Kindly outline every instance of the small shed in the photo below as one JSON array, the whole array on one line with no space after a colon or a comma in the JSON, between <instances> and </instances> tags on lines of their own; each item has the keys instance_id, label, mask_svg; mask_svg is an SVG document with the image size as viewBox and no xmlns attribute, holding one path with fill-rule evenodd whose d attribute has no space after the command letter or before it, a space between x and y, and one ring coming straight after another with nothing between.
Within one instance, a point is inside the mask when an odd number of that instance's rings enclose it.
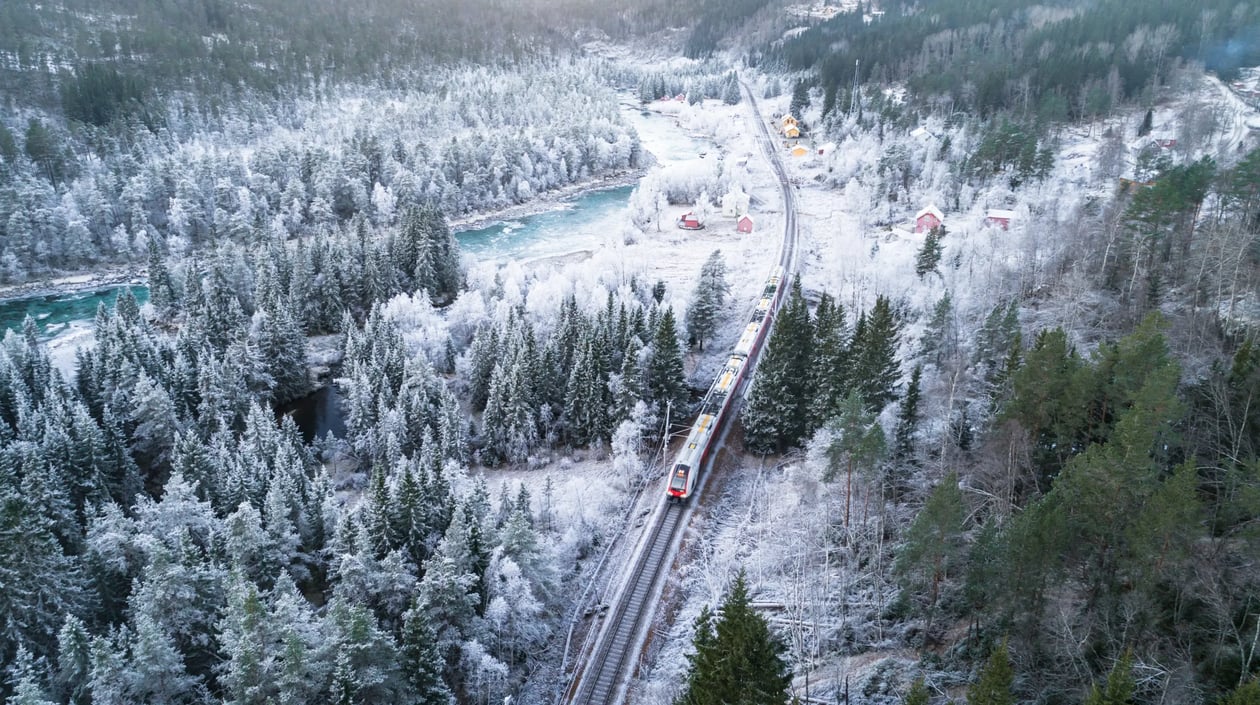
<instances>
[{"instance_id":1,"label":"small shed","mask_svg":"<svg viewBox=\"0 0 1260 705\"><path fill-rule=\"evenodd\" d=\"M987 221L992 224L1000 226L1004 230L1008 229L1011 221L1015 215L1014 211L1002 209L990 209L987 213Z\"/></svg>"},{"instance_id":2,"label":"small shed","mask_svg":"<svg viewBox=\"0 0 1260 705\"><path fill-rule=\"evenodd\" d=\"M754 221L749 215L745 214L737 220L737 232L742 233L752 233L754 228Z\"/></svg>"},{"instance_id":3,"label":"small shed","mask_svg":"<svg viewBox=\"0 0 1260 705\"><path fill-rule=\"evenodd\" d=\"M808 149L802 145L796 144L791 148L790 152L792 156L797 157L804 157L810 153Z\"/></svg>"},{"instance_id":4,"label":"small shed","mask_svg":"<svg viewBox=\"0 0 1260 705\"><path fill-rule=\"evenodd\" d=\"M695 214L691 212L689 212L680 216L677 222L679 228L687 230L698 230L704 227Z\"/></svg>"},{"instance_id":5,"label":"small shed","mask_svg":"<svg viewBox=\"0 0 1260 705\"><path fill-rule=\"evenodd\" d=\"M925 233L940 225L943 221L943 214L932 203L915 215L915 233Z\"/></svg>"}]
</instances>

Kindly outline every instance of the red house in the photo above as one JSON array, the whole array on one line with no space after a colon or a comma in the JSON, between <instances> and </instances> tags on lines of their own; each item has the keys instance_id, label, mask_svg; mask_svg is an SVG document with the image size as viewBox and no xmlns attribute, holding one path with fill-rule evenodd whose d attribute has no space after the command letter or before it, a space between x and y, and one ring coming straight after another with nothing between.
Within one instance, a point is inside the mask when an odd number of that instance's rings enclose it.
<instances>
[{"instance_id":1,"label":"red house","mask_svg":"<svg viewBox=\"0 0 1260 705\"><path fill-rule=\"evenodd\" d=\"M689 212L684 214L678 219L677 224L679 228L687 230L698 230L703 228L703 225L693 213Z\"/></svg>"},{"instance_id":2,"label":"red house","mask_svg":"<svg viewBox=\"0 0 1260 705\"><path fill-rule=\"evenodd\" d=\"M933 205L929 205L916 215L915 220L916 225L915 230L916 233L925 233L940 225L943 221L943 214Z\"/></svg>"},{"instance_id":3,"label":"red house","mask_svg":"<svg viewBox=\"0 0 1260 705\"><path fill-rule=\"evenodd\" d=\"M1008 229L1011 221L1015 215L1014 211L999 209L990 209L987 214L987 222L1000 226L1004 230Z\"/></svg>"},{"instance_id":4,"label":"red house","mask_svg":"<svg viewBox=\"0 0 1260 705\"><path fill-rule=\"evenodd\" d=\"M754 228L754 221L750 216L745 214L737 220L737 232L742 233L752 233Z\"/></svg>"}]
</instances>

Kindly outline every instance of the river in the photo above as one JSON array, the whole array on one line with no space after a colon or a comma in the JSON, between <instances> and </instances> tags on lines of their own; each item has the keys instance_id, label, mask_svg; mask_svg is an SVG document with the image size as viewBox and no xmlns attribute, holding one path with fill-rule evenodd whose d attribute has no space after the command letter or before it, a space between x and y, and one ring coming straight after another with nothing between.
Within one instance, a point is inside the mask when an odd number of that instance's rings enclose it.
<instances>
[{"instance_id":1,"label":"river","mask_svg":"<svg viewBox=\"0 0 1260 705\"><path fill-rule=\"evenodd\" d=\"M111 308L126 284L91 291L40 296L0 302L0 325L2 329L19 331L27 315L32 316L44 337L52 337L63 332L73 323L92 319L101 303ZM147 286L130 285L131 291L141 305L149 299Z\"/></svg>"}]
</instances>

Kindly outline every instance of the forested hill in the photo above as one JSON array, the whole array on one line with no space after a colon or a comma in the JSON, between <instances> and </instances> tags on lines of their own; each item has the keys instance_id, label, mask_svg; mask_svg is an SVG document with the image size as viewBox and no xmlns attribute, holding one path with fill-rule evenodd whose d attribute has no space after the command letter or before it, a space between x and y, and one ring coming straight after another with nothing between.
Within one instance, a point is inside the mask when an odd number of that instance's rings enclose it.
<instances>
[{"instance_id":1,"label":"forested hill","mask_svg":"<svg viewBox=\"0 0 1260 705\"><path fill-rule=\"evenodd\" d=\"M348 81L396 84L433 62L508 62L573 46L592 29L621 36L633 31L647 31L684 20L689 2L642 0L612 5L592 0L371 0L354 3L325 0L64 0L54 3L0 2L0 91L20 105L34 105L53 112L64 103L68 118L100 125L131 109L151 92L181 89L217 96L243 89L270 91Z\"/></svg>"},{"instance_id":2,"label":"forested hill","mask_svg":"<svg viewBox=\"0 0 1260 705\"><path fill-rule=\"evenodd\" d=\"M843 14L767 51L766 57L791 69L817 69L831 104L847 105L833 97L845 94L854 79L855 65L862 83L905 82L915 96L951 111L961 110L986 115L1001 111L1049 121L1085 118L1106 114L1115 104L1148 95L1148 89L1163 82L1176 62L1197 61L1228 79L1242 66L1260 64L1260 5L1223 0L1142 0L1059 1L1033 4L1020 0L892 0L878 4L885 13L868 23L861 12Z\"/></svg>"}]
</instances>

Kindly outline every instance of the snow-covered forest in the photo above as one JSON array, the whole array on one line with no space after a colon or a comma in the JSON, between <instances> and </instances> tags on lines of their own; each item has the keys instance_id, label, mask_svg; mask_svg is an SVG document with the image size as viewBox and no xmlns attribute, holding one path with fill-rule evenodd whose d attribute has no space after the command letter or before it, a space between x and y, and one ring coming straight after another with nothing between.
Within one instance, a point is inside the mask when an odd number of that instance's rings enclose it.
<instances>
[{"instance_id":1,"label":"snow-covered forest","mask_svg":"<svg viewBox=\"0 0 1260 705\"><path fill-rule=\"evenodd\" d=\"M124 137L80 128L69 130L34 112L14 114L0 123L0 168L7 177L0 189L0 233L5 241L0 266L8 282L96 265L144 262L150 241L162 252L180 255L224 244L317 235L344 241L360 227L389 228L405 208L428 204L453 217L520 204L548 191L635 169L643 160L635 133L621 122L615 95L600 77L600 64L584 60L539 61L535 64L508 68L479 67L435 68L417 77L406 91L360 85L328 87L316 96L277 101L254 95L228 105L205 104L192 97L172 97L160 130L127 130Z\"/></svg>"},{"instance_id":2,"label":"snow-covered forest","mask_svg":"<svg viewBox=\"0 0 1260 705\"><path fill-rule=\"evenodd\" d=\"M0 276L6 284L123 265L146 273L148 303L123 292L70 364L55 365L33 319L0 342L0 700L18 703L371 703L551 705L566 687L569 628L591 629L626 557L652 509L668 445L744 327L786 222L779 186L756 141L757 120L770 120L800 206L799 267L727 442L719 449L664 592L629 701L654 705L829 703L1259 703L1260 503L1260 301L1259 77L1237 66L1255 56L1250 5L1101 2L1030 8L1008 0L796 6L762 0L628 3L372 3L359 15L321 2L282 28L283 2L206 2L187 10L186 26L163 34L160 22L186 9L119 1L112 15L71 0L54 6L0 6ZM622 223L567 255L502 263L461 255L450 225L547 203L598 183L633 181ZM283 408L328 383L339 395L345 434L306 440ZM647 153L626 98L697 153ZM684 209L706 224L694 232L673 225ZM760 116L741 100L741 78L762 102Z\"/></svg>"}]
</instances>

